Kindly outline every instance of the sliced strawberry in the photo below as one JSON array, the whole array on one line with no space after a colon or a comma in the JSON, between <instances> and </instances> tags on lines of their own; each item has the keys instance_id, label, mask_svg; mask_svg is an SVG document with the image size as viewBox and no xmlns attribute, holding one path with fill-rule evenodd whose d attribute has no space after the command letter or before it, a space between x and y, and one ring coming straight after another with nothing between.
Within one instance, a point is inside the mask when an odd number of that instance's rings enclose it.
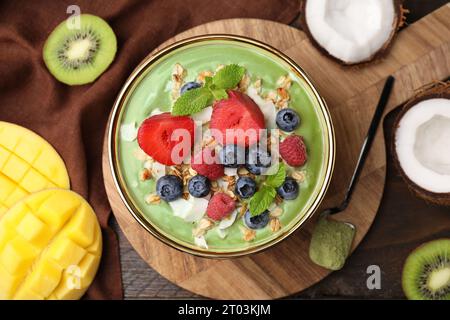
<instances>
[{"instance_id":1,"label":"sliced strawberry","mask_svg":"<svg viewBox=\"0 0 450 320\"><path fill-rule=\"evenodd\" d=\"M218 157L214 149L204 148L201 152L197 153L193 158L191 163L191 167L198 173L207 177L212 180L216 180L224 176L224 166L219 163Z\"/></svg>"},{"instance_id":2,"label":"sliced strawberry","mask_svg":"<svg viewBox=\"0 0 450 320\"><path fill-rule=\"evenodd\" d=\"M138 143L143 151L157 161L163 164L168 165L180 164L184 158L189 155L194 142L194 122L189 116L173 116L169 113L163 113L146 119L141 125L138 131ZM174 136L178 140L172 141L172 133L178 129L185 129L182 138ZM177 149L172 157L172 151L177 145Z\"/></svg>"},{"instance_id":3,"label":"sliced strawberry","mask_svg":"<svg viewBox=\"0 0 450 320\"><path fill-rule=\"evenodd\" d=\"M233 143L247 146L259 141L260 135L260 130L265 128L265 123L264 116L257 104L247 95L238 91L229 90L228 93L229 97L226 99L218 101L214 104L210 125L210 129L215 129L221 131L222 137L215 137L217 141L223 144L229 144ZM237 135L227 133L227 129L231 129L231 133L235 132ZM234 130L242 129L238 131Z\"/></svg>"}]
</instances>

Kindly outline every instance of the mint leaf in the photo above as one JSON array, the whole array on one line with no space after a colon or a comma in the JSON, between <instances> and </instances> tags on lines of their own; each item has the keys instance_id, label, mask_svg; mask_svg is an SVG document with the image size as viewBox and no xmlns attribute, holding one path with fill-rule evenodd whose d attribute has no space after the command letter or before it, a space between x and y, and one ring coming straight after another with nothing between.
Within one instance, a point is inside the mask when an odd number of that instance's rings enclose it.
<instances>
[{"instance_id":1,"label":"mint leaf","mask_svg":"<svg viewBox=\"0 0 450 320\"><path fill-rule=\"evenodd\" d=\"M212 79L212 84L218 89L231 89L237 86L240 81L245 73L245 68L240 66L236 64L232 64L224 67L217 72Z\"/></svg>"},{"instance_id":2,"label":"mint leaf","mask_svg":"<svg viewBox=\"0 0 450 320\"><path fill-rule=\"evenodd\" d=\"M212 77L205 77L204 82L205 80L204 85L206 87L211 87L212 85Z\"/></svg>"},{"instance_id":3,"label":"mint leaf","mask_svg":"<svg viewBox=\"0 0 450 320\"><path fill-rule=\"evenodd\" d=\"M267 185L263 185L252 197L249 202L249 209L252 216L254 216L258 215L262 213L270 206L274 199L276 195L276 190L272 187Z\"/></svg>"},{"instance_id":4,"label":"mint leaf","mask_svg":"<svg viewBox=\"0 0 450 320\"><path fill-rule=\"evenodd\" d=\"M219 100L226 99L228 98L228 94L227 94L226 90L222 89L211 89L211 92L214 97L215 100Z\"/></svg>"},{"instance_id":5,"label":"mint leaf","mask_svg":"<svg viewBox=\"0 0 450 320\"><path fill-rule=\"evenodd\" d=\"M186 92L177 99L173 107L172 112L173 115L188 115L196 113L200 111L208 105L211 104L213 99L214 99L213 95L209 89L202 87L203 88L198 88L190 90Z\"/></svg>"},{"instance_id":6,"label":"mint leaf","mask_svg":"<svg viewBox=\"0 0 450 320\"><path fill-rule=\"evenodd\" d=\"M282 185L285 180L286 176L286 168L283 162L280 162L279 164L277 173L273 175L268 176L265 182L268 185L274 188L277 188Z\"/></svg>"}]
</instances>

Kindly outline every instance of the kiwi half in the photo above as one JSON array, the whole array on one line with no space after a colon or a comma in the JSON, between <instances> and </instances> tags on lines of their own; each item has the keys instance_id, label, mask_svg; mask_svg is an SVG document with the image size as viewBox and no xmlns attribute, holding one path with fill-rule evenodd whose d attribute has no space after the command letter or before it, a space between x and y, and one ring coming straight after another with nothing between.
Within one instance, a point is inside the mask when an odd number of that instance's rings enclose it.
<instances>
[{"instance_id":1,"label":"kiwi half","mask_svg":"<svg viewBox=\"0 0 450 320\"><path fill-rule=\"evenodd\" d=\"M117 48L117 42L115 34L109 25L101 18L93 15L83 14L80 17L80 28L69 28L67 21L64 21L55 28L48 38L43 49L43 56L45 64L53 76L58 80L69 85L79 85L89 83L93 81L106 70L113 60L115 56Z\"/></svg>"},{"instance_id":2,"label":"kiwi half","mask_svg":"<svg viewBox=\"0 0 450 320\"><path fill-rule=\"evenodd\" d=\"M404 292L408 299L419 300L450 300L450 239L441 239L428 242L419 247L410 254L407 259L404 266L403 271L402 283Z\"/></svg>"}]
</instances>

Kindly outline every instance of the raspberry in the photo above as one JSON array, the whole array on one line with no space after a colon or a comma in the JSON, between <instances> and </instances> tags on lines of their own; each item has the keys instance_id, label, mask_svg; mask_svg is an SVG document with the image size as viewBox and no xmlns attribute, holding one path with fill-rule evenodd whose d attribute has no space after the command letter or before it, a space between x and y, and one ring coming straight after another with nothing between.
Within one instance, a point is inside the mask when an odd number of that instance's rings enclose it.
<instances>
[{"instance_id":1,"label":"raspberry","mask_svg":"<svg viewBox=\"0 0 450 320\"><path fill-rule=\"evenodd\" d=\"M199 174L207 177L211 180L215 180L222 177L224 174L224 166L218 162L218 158L214 150L211 150L205 147L201 152L194 156L193 163L191 163L191 167ZM211 155L212 159L208 159Z\"/></svg>"},{"instance_id":2,"label":"raspberry","mask_svg":"<svg viewBox=\"0 0 450 320\"><path fill-rule=\"evenodd\" d=\"M305 164L307 160L307 153L305 144L302 136L300 136L293 134L284 139L280 144L279 149L281 157L285 160L287 164L294 167L301 166Z\"/></svg>"},{"instance_id":3,"label":"raspberry","mask_svg":"<svg viewBox=\"0 0 450 320\"><path fill-rule=\"evenodd\" d=\"M220 220L227 216L234 211L235 207L235 201L231 197L224 193L216 193L210 200L206 211L207 215L212 219L216 221Z\"/></svg>"}]
</instances>

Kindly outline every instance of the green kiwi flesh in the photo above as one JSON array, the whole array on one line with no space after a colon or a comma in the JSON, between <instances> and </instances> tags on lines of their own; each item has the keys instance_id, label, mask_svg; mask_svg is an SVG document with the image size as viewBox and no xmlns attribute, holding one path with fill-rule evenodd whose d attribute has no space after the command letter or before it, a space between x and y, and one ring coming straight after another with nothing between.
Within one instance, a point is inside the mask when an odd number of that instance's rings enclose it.
<instances>
[{"instance_id":1,"label":"green kiwi flesh","mask_svg":"<svg viewBox=\"0 0 450 320\"><path fill-rule=\"evenodd\" d=\"M428 242L419 247L408 256L403 269L402 283L404 292L408 299L417 300L450 300L450 239L441 239Z\"/></svg>"},{"instance_id":2,"label":"green kiwi flesh","mask_svg":"<svg viewBox=\"0 0 450 320\"><path fill-rule=\"evenodd\" d=\"M80 28L71 29L65 20L53 30L46 42L43 49L43 56L45 64L53 76L58 80L69 85L79 85L89 83L93 81L105 71L114 59L117 48L117 42L115 34L109 25L101 18L93 15L83 14L80 17Z\"/></svg>"}]
</instances>

